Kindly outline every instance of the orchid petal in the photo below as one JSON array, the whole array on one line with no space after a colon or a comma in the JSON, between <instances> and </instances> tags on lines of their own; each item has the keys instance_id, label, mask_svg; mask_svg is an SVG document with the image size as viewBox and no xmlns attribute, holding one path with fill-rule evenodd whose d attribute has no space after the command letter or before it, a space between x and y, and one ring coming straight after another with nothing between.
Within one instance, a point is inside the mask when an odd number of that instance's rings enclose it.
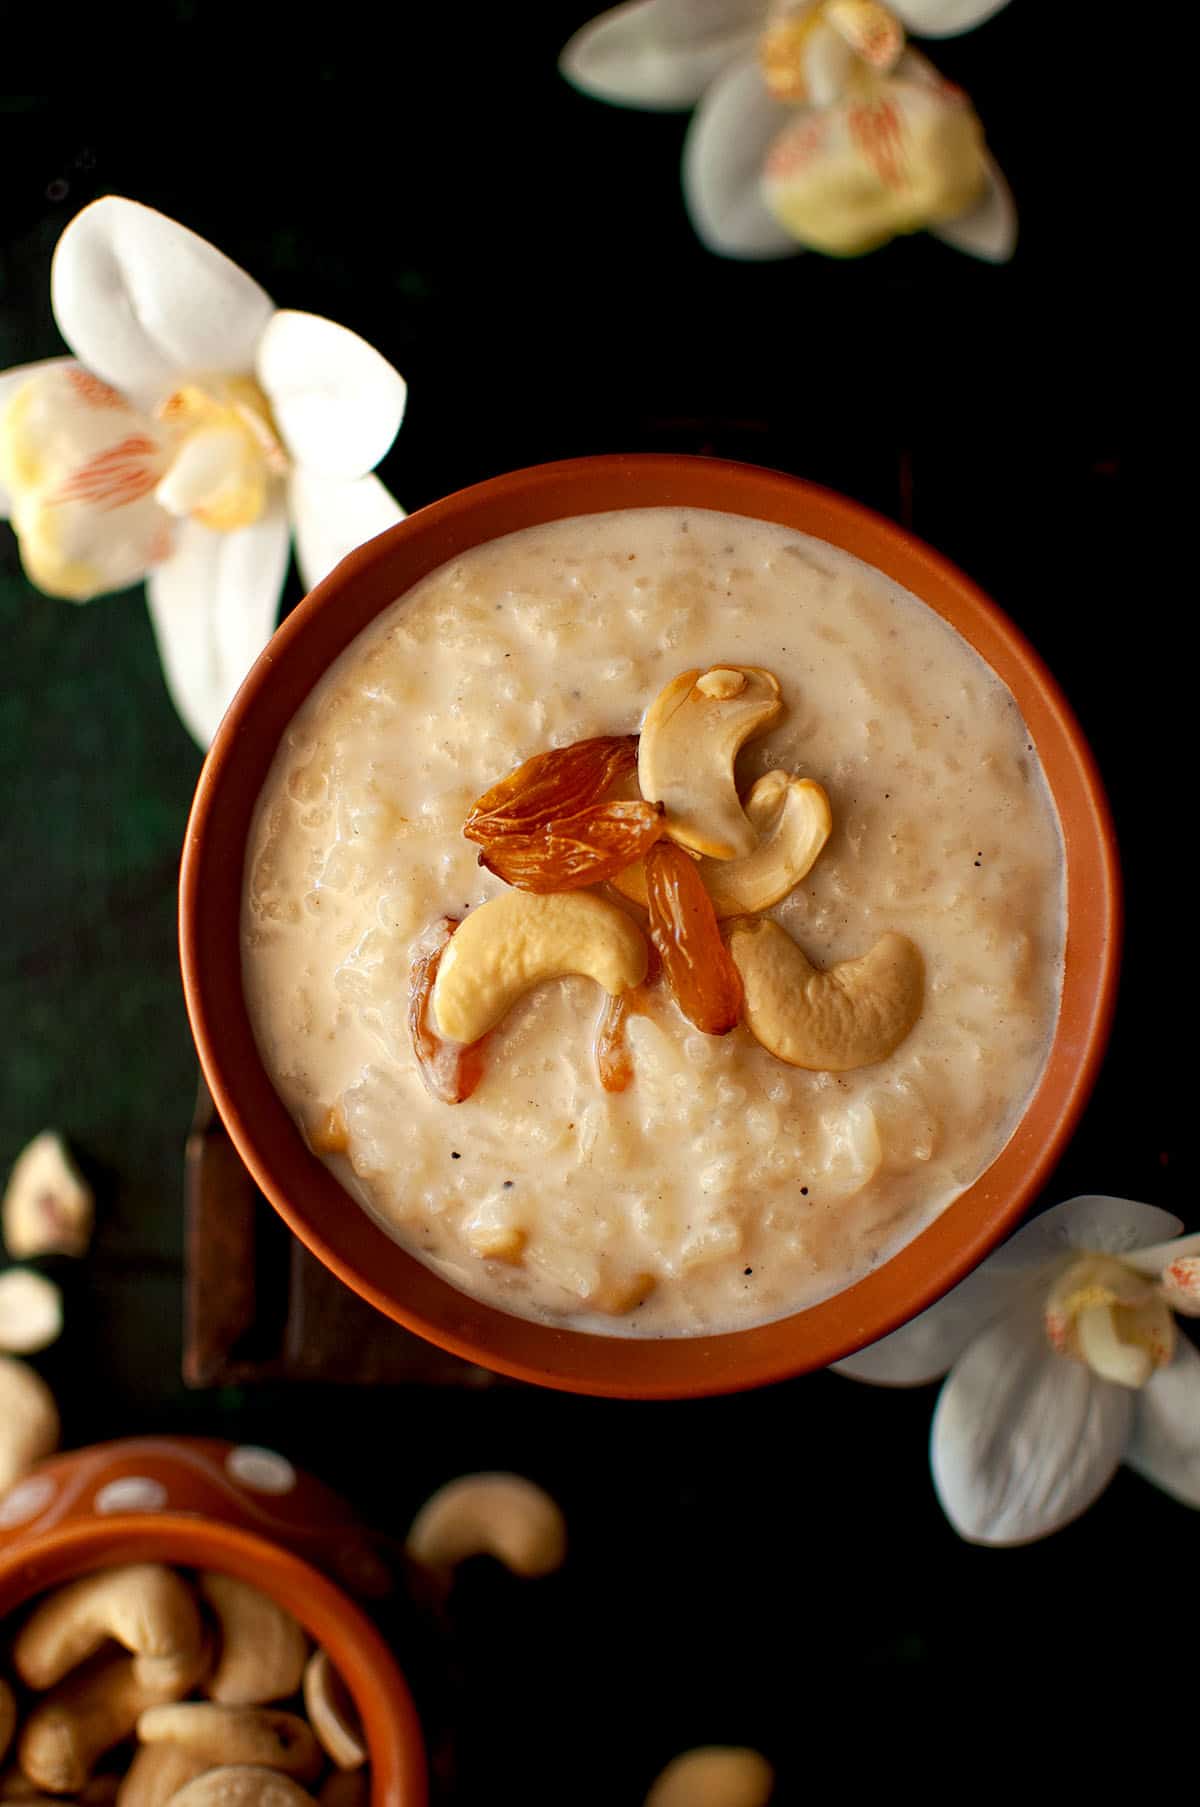
<instances>
[{"instance_id":1,"label":"orchid petal","mask_svg":"<svg viewBox=\"0 0 1200 1807\"><path fill-rule=\"evenodd\" d=\"M909 29L920 36L938 38L956 36L973 29L1002 9L1009 0L888 0L892 10Z\"/></svg>"},{"instance_id":2,"label":"orchid petal","mask_svg":"<svg viewBox=\"0 0 1200 1807\"><path fill-rule=\"evenodd\" d=\"M295 461L319 475L346 479L358 478L374 468L390 447L402 421L407 394L404 379L380 353L354 332L320 316L289 310L276 311L262 336L257 355L257 377L270 401L275 422Z\"/></svg>"},{"instance_id":3,"label":"orchid petal","mask_svg":"<svg viewBox=\"0 0 1200 1807\"><path fill-rule=\"evenodd\" d=\"M872 1384L901 1387L921 1385L944 1376L982 1328L1014 1302L1014 1293L1025 1283L1018 1271L1000 1271L987 1262L937 1302L896 1331L832 1366L836 1372Z\"/></svg>"},{"instance_id":4,"label":"orchid petal","mask_svg":"<svg viewBox=\"0 0 1200 1807\"><path fill-rule=\"evenodd\" d=\"M287 516L281 498L276 498L261 519L249 526L227 533L214 532L191 519L179 525L176 551L147 578L147 599L167 685L183 722L199 745L207 747L237 689L273 632L288 563L289 543Z\"/></svg>"},{"instance_id":5,"label":"orchid petal","mask_svg":"<svg viewBox=\"0 0 1200 1807\"><path fill-rule=\"evenodd\" d=\"M1020 1545L1050 1534L1077 1518L1102 1492L1120 1462L1133 1417L1134 1394L1096 1379L1086 1366L1049 1350L1036 1309L1024 1302L983 1331L952 1370L939 1398L932 1425L931 1460L934 1484L945 1513L959 1535L968 1541L995 1546Z\"/></svg>"},{"instance_id":6,"label":"orchid petal","mask_svg":"<svg viewBox=\"0 0 1200 1807\"><path fill-rule=\"evenodd\" d=\"M1080 1251L1110 1254L1134 1266L1148 1243L1167 1239L1182 1230L1183 1224L1169 1213L1141 1202L1100 1195L1083 1195L1054 1206L1018 1231L990 1260L998 1265L1024 1267L1053 1262Z\"/></svg>"},{"instance_id":7,"label":"orchid petal","mask_svg":"<svg viewBox=\"0 0 1200 1807\"><path fill-rule=\"evenodd\" d=\"M1200 1254L1200 1232L1185 1236L1180 1236L1138 1248L1124 1257L1126 1264L1140 1273L1151 1276L1158 1276L1170 1263Z\"/></svg>"},{"instance_id":8,"label":"orchid petal","mask_svg":"<svg viewBox=\"0 0 1200 1807\"><path fill-rule=\"evenodd\" d=\"M565 78L584 93L614 104L650 110L681 110L694 104L723 67L753 43L762 24L763 0L633 0L599 15L573 35L561 54L559 68Z\"/></svg>"},{"instance_id":9,"label":"orchid petal","mask_svg":"<svg viewBox=\"0 0 1200 1807\"><path fill-rule=\"evenodd\" d=\"M981 198L970 210L954 219L933 225L929 229L935 236L963 252L989 262L1000 263L1008 261L1015 251L1018 231L1016 205L1007 182L992 157L985 156L987 186Z\"/></svg>"},{"instance_id":10,"label":"orchid petal","mask_svg":"<svg viewBox=\"0 0 1200 1807\"><path fill-rule=\"evenodd\" d=\"M69 365L74 361L66 358L55 358L13 367L0 372L0 416L2 416L11 397L33 376L49 369ZM7 519L11 512L12 501L4 485L0 482L0 520Z\"/></svg>"},{"instance_id":11,"label":"orchid petal","mask_svg":"<svg viewBox=\"0 0 1200 1807\"><path fill-rule=\"evenodd\" d=\"M295 533L297 561L306 590L312 589L351 551L403 519L406 514L377 477L371 475L350 481L320 476L299 467L291 474L289 499Z\"/></svg>"},{"instance_id":12,"label":"orchid petal","mask_svg":"<svg viewBox=\"0 0 1200 1807\"><path fill-rule=\"evenodd\" d=\"M1192 1343L1180 1335L1171 1363L1157 1371L1137 1397L1132 1434L1124 1460L1144 1477L1183 1503L1200 1509L1200 1355Z\"/></svg>"},{"instance_id":13,"label":"orchid petal","mask_svg":"<svg viewBox=\"0 0 1200 1807\"><path fill-rule=\"evenodd\" d=\"M756 260L797 254L803 247L771 216L760 194L762 167L771 142L788 123L797 117L797 110L773 99L766 89L761 68L754 56L738 61L713 84L689 127L683 155L683 186L688 211L697 234L710 249L722 255Z\"/></svg>"},{"instance_id":14,"label":"orchid petal","mask_svg":"<svg viewBox=\"0 0 1200 1807\"><path fill-rule=\"evenodd\" d=\"M86 207L66 228L55 251L51 272L52 303L59 330L85 366L147 408L160 400L186 375L246 372L253 368L257 344L274 309L270 298L251 277L204 239L155 211L120 197L107 197Z\"/></svg>"}]
</instances>

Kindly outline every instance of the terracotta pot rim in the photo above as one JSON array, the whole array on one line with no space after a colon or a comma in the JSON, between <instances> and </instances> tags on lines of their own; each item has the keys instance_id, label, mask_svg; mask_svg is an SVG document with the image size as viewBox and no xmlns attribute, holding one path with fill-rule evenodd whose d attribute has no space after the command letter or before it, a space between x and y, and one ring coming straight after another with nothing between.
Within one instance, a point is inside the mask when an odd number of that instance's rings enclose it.
<instances>
[{"instance_id":1,"label":"terracotta pot rim","mask_svg":"<svg viewBox=\"0 0 1200 1807\"><path fill-rule=\"evenodd\" d=\"M427 1784L422 1730L408 1685L378 1630L341 1588L306 1561L260 1535L200 1514L164 1512L120 1514L82 1522L69 1521L0 1549L0 1616L8 1614L46 1590L86 1573L136 1560L164 1561L183 1567L206 1567L248 1580L285 1606L328 1652L354 1699L366 1734L372 1768L372 1800L390 1807L425 1807Z\"/></svg>"},{"instance_id":2,"label":"terracotta pot rim","mask_svg":"<svg viewBox=\"0 0 1200 1807\"><path fill-rule=\"evenodd\" d=\"M672 1398L738 1391L827 1365L904 1323L956 1283L1012 1230L1049 1175L1078 1121L1102 1061L1114 1010L1121 935L1121 891L1114 830L1095 761L1060 687L1021 632L968 577L913 535L858 503L798 478L747 464L666 454L577 458L508 473L434 502L351 554L293 611L257 662L224 719L201 774L187 832L181 873L180 926L185 998L205 1077L232 1139L257 1183L297 1236L343 1281L384 1314L456 1355L517 1379L566 1390L613 1397ZM281 733L329 662L381 609L455 554L520 527L571 515L675 505L772 520L828 541L896 579L959 631L1013 691L1034 740L1060 816L1065 840L1070 927L1062 1001L1046 1070L1009 1142L981 1177L892 1259L834 1298L768 1325L714 1335L659 1340L604 1337L517 1319L456 1292L405 1253L355 1205L356 1228L339 1221L336 1200L347 1196L306 1147L264 1072L241 996L240 971L230 972L230 886L240 895L245 829ZM221 928L213 930L211 899L220 894Z\"/></svg>"}]
</instances>

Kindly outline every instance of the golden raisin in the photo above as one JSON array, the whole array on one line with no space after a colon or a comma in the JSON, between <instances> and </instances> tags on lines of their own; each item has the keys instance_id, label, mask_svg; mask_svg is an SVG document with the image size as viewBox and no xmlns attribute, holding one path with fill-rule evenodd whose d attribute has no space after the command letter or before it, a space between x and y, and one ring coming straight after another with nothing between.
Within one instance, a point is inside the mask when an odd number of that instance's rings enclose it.
<instances>
[{"instance_id":1,"label":"golden raisin","mask_svg":"<svg viewBox=\"0 0 1200 1807\"><path fill-rule=\"evenodd\" d=\"M472 838L484 841L478 862L515 887L534 893L561 892L605 882L643 857L646 850L662 835L665 820L663 805L637 801L614 801L588 807L571 816L555 819L529 832L505 832L485 841L477 831Z\"/></svg>"},{"instance_id":2,"label":"golden raisin","mask_svg":"<svg viewBox=\"0 0 1200 1807\"><path fill-rule=\"evenodd\" d=\"M742 982L722 938L713 905L695 862L682 848L662 839L652 846L645 859L650 938L661 960L676 1001L686 1018L705 1034L727 1034L739 1021L742 1001Z\"/></svg>"},{"instance_id":3,"label":"golden raisin","mask_svg":"<svg viewBox=\"0 0 1200 1807\"><path fill-rule=\"evenodd\" d=\"M450 1105L466 1100L476 1088L484 1072L483 1048L487 1037L470 1044L451 1043L439 1036L429 1020L429 1001L444 951L459 923L459 919L443 917L430 926L414 949L410 972L409 1030L422 1079L433 1096Z\"/></svg>"},{"instance_id":4,"label":"golden raisin","mask_svg":"<svg viewBox=\"0 0 1200 1807\"><path fill-rule=\"evenodd\" d=\"M595 737L533 756L476 800L468 814L463 831L467 838L487 846L506 833L529 833L559 819L575 815L600 800L618 778L636 771L638 744L636 735Z\"/></svg>"}]
</instances>

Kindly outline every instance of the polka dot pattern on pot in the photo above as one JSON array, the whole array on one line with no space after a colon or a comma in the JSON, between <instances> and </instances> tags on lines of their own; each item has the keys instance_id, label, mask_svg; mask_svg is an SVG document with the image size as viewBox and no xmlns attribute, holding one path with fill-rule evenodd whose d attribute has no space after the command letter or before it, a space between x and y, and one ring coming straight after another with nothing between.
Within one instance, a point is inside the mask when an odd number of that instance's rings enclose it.
<instances>
[{"instance_id":1,"label":"polka dot pattern on pot","mask_svg":"<svg viewBox=\"0 0 1200 1807\"><path fill-rule=\"evenodd\" d=\"M231 1479L254 1492L277 1496L291 1492L297 1484L296 1470L286 1458L273 1451L259 1446L241 1445L230 1451L226 1459L226 1470Z\"/></svg>"},{"instance_id":2,"label":"polka dot pattern on pot","mask_svg":"<svg viewBox=\"0 0 1200 1807\"><path fill-rule=\"evenodd\" d=\"M93 1501L93 1509L98 1515L106 1516L129 1512L154 1512L162 1510L168 1503L167 1489L161 1482L145 1476L125 1476L108 1483L97 1492Z\"/></svg>"},{"instance_id":3,"label":"polka dot pattern on pot","mask_svg":"<svg viewBox=\"0 0 1200 1807\"><path fill-rule=\"evenodd\" d=\"M13 1527L27 1523L43 1511L54 1497L55 1483L48 1476L32 1476L14 1485L0 1500L0 1528Z\"/></svg>"}]
</instances>

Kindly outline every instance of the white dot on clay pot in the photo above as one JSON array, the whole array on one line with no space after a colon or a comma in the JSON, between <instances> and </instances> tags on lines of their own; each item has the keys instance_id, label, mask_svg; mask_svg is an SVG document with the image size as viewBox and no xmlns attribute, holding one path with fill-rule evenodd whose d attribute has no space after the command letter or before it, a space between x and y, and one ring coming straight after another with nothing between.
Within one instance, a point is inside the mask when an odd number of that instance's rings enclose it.
<instances>
[{"instance_id":1,"label":"white dot on clay pot","mask_svg":"<svg viewBox=\"0 0 1200 1807\"><path fill-rule=\"evenodd\" d=\"M246 1445L237 1447L230 1452L226 1460L226 1468L230 1477L252 1491L274 1495L289 1493L297 1483L296 1471L286 1458L266 1448Z\"/></svg>"},{"instance_id":2,"label":"white dot on clay pot","mask_svg":"<svg viewBox=\"0 0 1200 1807\"><path fill-rule=\"evenodd\" d=\"M128 1476L110 1482L98 1491L93 1500L93 1510L98 1514L104 1516L127 1512L156 1512L166 1507L168 1497L166 1488L158 1481L148 1477Z\"/></svg>"},{"instance_id":3,"label":"white dot on clay pot","mask_svg":"<svg viewBox=\"0 0 1200 1807\"><path fill-rule=\"evenodd\" d=\"M55 1495L55 1484L48 1476L35 1476L21 1481L10 1489L0 1500L0 1528L26 1524L44 1510Z\"/></svg>"}]
</instances>

